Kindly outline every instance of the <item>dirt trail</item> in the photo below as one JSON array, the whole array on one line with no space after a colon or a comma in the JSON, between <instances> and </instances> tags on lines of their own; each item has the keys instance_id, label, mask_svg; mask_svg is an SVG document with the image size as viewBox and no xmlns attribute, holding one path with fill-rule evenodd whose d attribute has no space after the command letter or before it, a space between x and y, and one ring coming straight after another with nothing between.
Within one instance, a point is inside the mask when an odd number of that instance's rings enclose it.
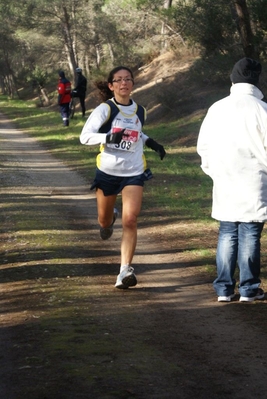
<instances>
[{"instance_id":1,"label":"dirt trail","mask_svg":"<svg viewBox=\"0 0 267 399\"><path fill-rule=\"evenodd\" d=\"M242 304L237 301L230 304L217 303L211 284L211 280L197 262L189 261L179 246L179 242L161 245L154 230L140 218L138 244L134 264L139 283L135 288L123 291L113 288L119 266L120 218L116 224L114 236L107 242L100 241L96 218L95 196L88 190L88 183L50 155L34 140L16 129L2 115L0 119L1 163L0 187L1 199L0 336L1 363L0 374L0 399L7 399L110 399L114 398L161 399L226 399L263 399L267 396L266 359L266 301L250 304ZM160 229L160 219L156 230Z\"/></svg>"}]
</instances>

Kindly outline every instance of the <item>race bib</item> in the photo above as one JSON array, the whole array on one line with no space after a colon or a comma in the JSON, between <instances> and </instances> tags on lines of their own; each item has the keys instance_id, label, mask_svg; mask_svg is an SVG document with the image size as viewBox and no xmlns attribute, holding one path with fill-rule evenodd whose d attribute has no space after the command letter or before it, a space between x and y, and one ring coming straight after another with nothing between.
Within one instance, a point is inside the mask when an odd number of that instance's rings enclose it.
<instances>
[{"instance_id":1,"label":"race bib","mask_svg":"<svg viewBox=\"0 0 267 399\"><path fill-rule=\"evenodd\" d=\"M113 148L125 151L135 152L136 146L139 139L140 132L139 131L126 128L124 133L128 136L123 137L123 140L118 144L109 144L106 146ZM119 132L123 129L120 127L113 127L112 130L112 134L116 134L116 132Z\"/></svg>"}]
</instances>

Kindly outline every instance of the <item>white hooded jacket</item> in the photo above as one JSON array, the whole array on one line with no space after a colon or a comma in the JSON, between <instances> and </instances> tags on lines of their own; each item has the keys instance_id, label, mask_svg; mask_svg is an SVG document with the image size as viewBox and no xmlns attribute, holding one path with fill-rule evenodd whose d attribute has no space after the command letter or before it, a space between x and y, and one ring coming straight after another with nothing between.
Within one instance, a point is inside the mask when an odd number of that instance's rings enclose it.
<instances>
[{"instance_id":1,"label":"white hooded jacket","mask_svg":"<svg viewBox=\"0 0 267 399\"><path fill-rule=\"evenodd\" d=\"M213 190L212 217L220 221L241 222L263 222L267 220L267 104L262 101L263 93L255 86L248 83L238 83L233 85L229 96L213 104L210 108L201 126L197 144L197 151L201 158L201 166L204 172L213 179Z\"/></svg>"}]
</instances>

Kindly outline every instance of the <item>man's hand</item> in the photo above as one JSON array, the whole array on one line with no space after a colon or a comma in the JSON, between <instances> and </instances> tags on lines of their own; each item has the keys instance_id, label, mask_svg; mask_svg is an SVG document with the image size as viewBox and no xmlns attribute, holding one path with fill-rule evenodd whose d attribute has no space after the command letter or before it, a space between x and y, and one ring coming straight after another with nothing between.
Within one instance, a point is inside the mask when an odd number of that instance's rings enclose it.
<instances>
[{"instance_id":1,"label":"man's hand","mask_svg":"<svg viewBox=\"0 0 267 399\"><path fill-rule=\"evenodd\" d=\"M120 131L115 133L110 133L106 135L106 143L118 144L122 141L123 137L128 137L129 135L124 133L125 131L125 129L124 129Z\"/></svg>"},{"instance_id":2,"label":"man's hand","mask_svg":"<svg viewBox=\"0 0 267 399\"><path fill-rule=\"evenodd\" d=\"M166 154L164 147L156 142L156 141L150 138L149 137L146 141L146 146L157 152L159 155L162 161Z\"/></svg>"}]
</instances>

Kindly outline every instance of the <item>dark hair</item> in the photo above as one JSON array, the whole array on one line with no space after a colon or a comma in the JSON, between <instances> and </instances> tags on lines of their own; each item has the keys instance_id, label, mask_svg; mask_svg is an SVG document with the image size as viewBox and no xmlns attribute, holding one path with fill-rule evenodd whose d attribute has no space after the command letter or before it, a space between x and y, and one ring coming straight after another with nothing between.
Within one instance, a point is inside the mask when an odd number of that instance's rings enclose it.
<instances>
[{"instance_id":1,"label":"dark hair","mask_svg":"<svg viewBox=\"0 0 267 399\"><path fill-rule=\"evenodd\" d=\"M114 96L113 92L109 89L108 84L111 83L111 85L114 78L114 74L121 70L125 70L129 72L132 78L134 78L133 75L132 71L128 67L122 66L117 66L119 67L115 67L112 71L111 69L110 73L109 73L107 81L101 81L95 82L95 84L99 91L99 95L102 101L105 101L113 97Z\"/></svg>"},{"instance_id":2,"label":"dark hair","mask_svg":"<svg viewBox=\"0 0 267 399\"><path fill-rule=\"evenodd\" d=\"M127 67L123 66L119 66L115 68L111 71L110 72L108 78L108 83L112 83L115 73L116 73L121 70L125 70L129 72L132 78L134 78L133 75L132 71Z\"/></svg>"}]
</instances>

